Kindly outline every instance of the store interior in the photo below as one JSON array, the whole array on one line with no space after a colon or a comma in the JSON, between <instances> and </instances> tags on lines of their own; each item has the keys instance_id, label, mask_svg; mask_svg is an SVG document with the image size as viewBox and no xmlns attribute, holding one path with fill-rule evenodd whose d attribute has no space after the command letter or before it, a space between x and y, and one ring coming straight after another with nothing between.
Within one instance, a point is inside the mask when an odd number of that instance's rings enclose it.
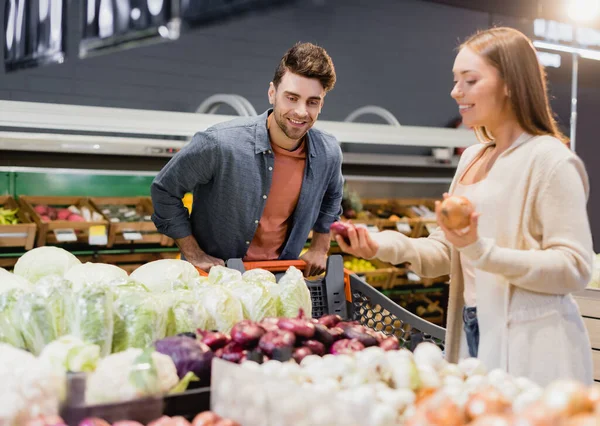
<instances>
[{"instance_id":1,"label":"store interior","mask_svg":"<svg viewBox=\"0 0 600 426\"><path fill-rule=\"evenodd\" d=\"M437 227L435 204L449 188L462 152L479 141L474 132L462 125L452 91L452 68L459 44L476 31L499 26L515 27L535 43L548 80L550 102L561 130L572 139L571 147L585 164L591 189L587 206L595 252L600 252L600 175L595 163L600 156L596 127L600 98L600 1L569 1L431 0L197 0L143 1L3 0L0 15L5 67L0 69L0 269L0 298L0 341L28 351L29 361L49 383L38 383L18 365L17 353L0 370L13 384L3 395L12 398L19 385L24 408L0 412L0 424L15 425L349 425L590 425L600 421L600 390L572 382L542 387L498 370L487 371L474 357L454 365L442 359L448 310L450 276L426 277L417 275L409 263L396 264L348 255L332 240L327 274L305 282L286 269L271 269L267 275L302 283L314 321L300 317L289 324L282 318L270 326L295 333L299 343L288 352L264 348L251 333L271 331L264 317L293 317L263 282L259 297L274 305L256 315L249 313L256 300L246 300L251 278L229 292L198 290L201 278L194 267L159 271L155 266L182 258L176 243L154 226L150 187L156 175L197 133L231 119L260 115L269 108L267 92L275 66L284 52L298 40L324 46L336 66L337 83L326 99L315 127L334 136L342 147L344 188L342 219L366 226L373 234L390 229L414 238L426 238ZM600 264L596 263L590 285L573 295L590 338L595 383L600 379ZM123 289L85 293L76 273L68 287L68 268L89 264L115 265L119 270L81 270L122 280ZM367 341L387 352L336 349L316 338L315 324L321 324L329 340L338 325L337 314L349 328L342 339ZM15 292L17 275L46 281L29 298ZM47 246L65 250L37 259L23 275L27 255ZM208 278L212 286L241 278L238 271ZM325 357L302 364L306 355L323 355L326 351L346 358L341 362ZM59 378L45 371L44 352L59 366ZM191 332L200 346L192 350L179 340ZM38 385L42 392L37 403L25 389ZM233 261L227 267L243 272L248 265ZM193 201L190 193L182 201L189 211ZM147 294L134 286L146 279ZM541 417L544 403L554 417ZM245 369L241 358L257 363ZM241 314L227 314L233 303ZM292 360L293 367L272 360ZM415 352L402 356L400 346ZM232 341L241 347L228 353ZM437 418L418 417L443 412Z\"/></svg>"}]
</instances>

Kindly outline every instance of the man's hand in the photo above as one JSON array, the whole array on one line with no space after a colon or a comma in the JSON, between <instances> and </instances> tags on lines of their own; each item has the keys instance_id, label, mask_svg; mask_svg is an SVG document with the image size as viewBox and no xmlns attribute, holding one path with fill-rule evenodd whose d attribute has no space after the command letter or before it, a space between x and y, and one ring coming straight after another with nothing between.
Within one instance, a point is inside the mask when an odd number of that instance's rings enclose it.
<instances>
[{"instance_id":1,"label":"man's hand","mask_svg":"<svg viewBox=\"0 0 600 426\"><path fill-rule=\"evenodd\" d=\"M327 255L327 251L310 248L299 258L305 261L307 265L304 271L304 276L309 277L318 275L325 271L326 267Z\"/></svg>"},{"instance_id":2,"label":"man's hand","mask_svg":"<svg viewBox=\"0 0 600 426\"><path fill-rule=\"evenodd\" d=\"M224 266L225 264L223 260L211 256L205 253L193 259L189 259L186 257L188 261L198 268L203 270L207 272L214 266Z\"/></svg>"},{"instance_id":3,"label":"man's hand","mask_svg":"<svg viewBox=\"0 0 600 426\"><path fill-rule=\"evenodd\" d=\"M182 254L188 262L201 269L208 272L212 266L218 266L216 265L224 266L224 261L220 259L210 256L201 250L195 238L191 235L174 241L180 249Z\"/></svg>"}]
</instances>

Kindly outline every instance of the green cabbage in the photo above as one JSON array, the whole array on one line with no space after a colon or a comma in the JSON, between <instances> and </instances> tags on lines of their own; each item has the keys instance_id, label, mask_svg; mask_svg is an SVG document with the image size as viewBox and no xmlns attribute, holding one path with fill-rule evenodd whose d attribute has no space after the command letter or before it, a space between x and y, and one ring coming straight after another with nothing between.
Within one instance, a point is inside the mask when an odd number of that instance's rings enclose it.
<instances>
[{"instance_id":1,"label":"green cabbage","mask_svg":"<svg viewBox=\"0 0 600 426\"><path fill-rule=\"evenodd\" d=\"M45 246L30 250L19 258L14 267L14 273L28 280L30 283L35 284L39 279L49 275L58 275L62 277L74 266L82 263L72 254L61 248L49 246Z\"/></svg>"},{"instance_id":2,"label":"green cabbage","mask_svg":"<svg viewBox=\"0 0 600 426\"><path fill-rule=\"evenodd\" d=\"M167 317L166 308L161 296L148 292L142 285L133 283L112 288L116 296L114 303L114 332L112 346L112 352L120 352L130 348L147 348L155 341L165 336Z\"/></svg>"},{"instance_id":3,"label":"green cabbage","mask_svg":"<svg viewBox=\"0 0 600 426\"><path fill-rule=\"evenodd\" d=\"M235 281L242 281L242 275L239 271L222 266L213 266L210 270L208 277L208 283L215 285L223 285L223 284Z\"/></svg>"},{"instance_id":4,"label":"green cabbage","mask_svg":"<svg viewBox=\"0 0 600 426\"><path fill-rule=\"evenodd\" d=\"M268 282L277 283L275 275L269 271L262 269L258 268L256 269L252 269L247 271L242 274L242 279L247 282Z\"/></svg>"},{"instance_id":5,"label":"green cabbage","mask_svg":"<svg viewBox=\"0 0 600 426\"><path fill-rule=\"evenodd\" d=\"M194 292L186 290L177 290L167 296L166 301L168 305L169 316L166 335L171 336L185 332L193 332L197 329L206 329L211 319L207 311L203 306L203 304L196 296Z\"/></svg>"},{"instance_id":6,"label":"green cabbage","mask_svg":"<svg viewBox=\"0 0 600 426\"><path fill-rule=\"evenodd\" d=\"M33 288L30 282L26 279L22 277L9 272L1 267L0 269L0 293L14 288L21 289L27 291L31 291Z\"/></svg>"},{"instance_id":7,"label":"green cabbage","mask_svg":"<svg viewBox=\"0 0 600 426\"><path fill-rule=\"evenodd\" d=\"M18 288L13 288L0 293L0 342L7 343L15 347L25 349L26 345L21 333L20 322L20 317L17 310L18 302L19 298L26 292Z\"/></svg>"},{"instance_id":8,"label":"green cabbage","mask_svg":"<svg viewBox=\"0 0 600 426\"><path fill-rule=\"evenodd\" d=\"M108 286L102 285L86 285L74 293L69 305L68 313L70 321L70 334L81 339L87 343L99 345L101 356L105 356L111 353L114 322L114 295Z\"/></svg>"},{"instance_id":9,"label":"green cabbage","mask_svg":"<svg viewBox=\"0 0 600 426\"><path fill-rule=\"evenodd\" d=\"M96 345L85 344L82 340L73 336L63 336L58 339L48 344L42 351L39 359L46 360L58 371L64 373L69 372L90 372L94 371L100 358L100 348Z\"/></svg>"},{"instance_id":10,"label":"green cabbage","mask_svg":"<svg viewBox=\"0 0 600 426\"><path fill-rule=\"evenodd\" d=\"M243 311L241 303L229 290L221 286L207 284L196 286L194 291L209 315L209 320L205 328L211 330L216 330L224 332L229 332L234 325L243 319Z\"/></svg>"},{"instance_id":11,"label":"green cabbage","mask_svg":"<svg viewBox=\"0 0 600 426\"><path fill-rule=\"evenodd\" d=\"M69 327L70 319L68 316L68 307L73 296L72 283L64 279L57 275L51 275L42 278L36 283L34 291L46 299L47 306L51 316L52 327L57 338L69 333Z\"/></svg>"},{"instance_id":12,"label":"green cabbage","mask_svg":"<svg viewBox=\"0 0 600 426\"><path fill-rule=\"evenodd\" d=\"M126 271L116 266L102 263L92 263L88 262L86 263L73 266L65 275L65 278L73 283L73 288L76 290L87 284L108 284L115 280L123 279L127 279L128 275Z\"/></svg>"},{"instance_id":13,"label":"green cabbage","mask_svg":"<svg viewBox=\"0 0 600 426\"><path fill-rule=\"evenodd\" d=\"M41 352L45 345L51 342L57 338L57 334L53 325L54 323L52 314L48 302L45 297L38 292L22 293L13 308L13 322L19 329L23 338L25 348L37 356Z\"/></svg>"},{"instance_id":14,"label":"green cabbage","mask_svg":"<svg viewBox=\"0 0 600 426\"><path fill-rule=\"evenodd\" d=\"M253 282L234 281L224 285L242 304L244 318L254 321L259 321L267 317L276 317L278 313L278 297L273 295L261 282L257 281ZM269 283L275 286L278 284Z\"/></svg>"},{"instance_id":15,"label":"green cabbage","mask_svg":"<svg viewBox=\"0 0 600 426\"><path fill-rule=\"evenodd\" d=\"M279 280L280 295L279 293L280 305L280 309L279 316L288 317L296 317L299 312L299 308L303 309L304 313L308 318L312 317L312 302L310 292L307 286L302 273L295 267L291 266L283 277Z\"/></svg>"},{"instance_id":16,"label":"green cabbage","mask_svg":"<svg viewBox=\"0 0 600 426\"><path fill-rule=\"evenodd\" d=\"M187 289L193 286L193 281L199 277L199 273L195 267L189 262L175 259L163 259L148 263L139 267L130 276L130 278L143 284L152 292L167 292L176 289Z\"/></svg>"}]
</instances>

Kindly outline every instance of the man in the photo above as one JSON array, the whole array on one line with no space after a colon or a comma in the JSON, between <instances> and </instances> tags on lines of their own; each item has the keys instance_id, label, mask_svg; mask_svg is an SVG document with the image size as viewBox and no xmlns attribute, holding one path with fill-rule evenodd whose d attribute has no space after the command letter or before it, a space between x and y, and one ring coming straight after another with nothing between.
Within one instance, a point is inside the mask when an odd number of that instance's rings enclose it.
<instances>
[{"instance_id":1,"label":"man","mask_svg":"<svg viewBox=\"0 0 600 426\"><path fill-rule=\"evenodd\" d=\"M300 258L307 262L306 277L324 272L330 242L329 226L340 217L343 187L341 168L342 155L338 142L333 136L312 128L321 110L326 93L333 88L336 78L333 63L325 50L310 43L301 43L292 47L281 59L268 90L269 103L274 107L258 117L240 118L216 125L196 135L161 171L152 184L151 191L154 208L153 220L160 232L174 239L186 260L205 271L231 257L251 260L297 259L312 229L313 233L310 249ZM194 196L191 217L180 199L190 190Z\"/></svg>"}]
</instances>

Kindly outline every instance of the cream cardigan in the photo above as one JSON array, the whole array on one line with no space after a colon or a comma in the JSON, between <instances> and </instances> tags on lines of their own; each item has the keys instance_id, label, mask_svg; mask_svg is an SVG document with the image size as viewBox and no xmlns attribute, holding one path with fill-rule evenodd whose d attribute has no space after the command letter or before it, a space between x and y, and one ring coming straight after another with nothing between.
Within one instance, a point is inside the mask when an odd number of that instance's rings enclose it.
<instances>
[{"instance_id":1,"label":"cream cardigan","mask_svg":"<svg viewBox=\"0 0 600 426\"><path fill-rule=\"evenodd\" d=\"M593 380L590 341L578 309L570 293L584 289L590 280L593 257L592 239L586 208L589 185L585 168L581 160L557 139L549 136L534 137L524 133L496 161L485 180L485 195L477 207L481 215L479 221L479 241L461 250L461 254L469 258L477 269L476 286L480 336L479 357L489 369L501 368L516 376L524 376L544 385L557 378L570 378L589 383ZM463 279L457 249L447 242L442 231L438 229L427 238L410 238L391 230L372 235L379 245L376 257L394 263L410 262L414 271L425 277L435 277L450 273L451 278L446 337L446 357L454 363L464 355L465 342L462 319L463 297ZM453 192L456 182L485 145L479 144L468 148L463 154L449 192Z\"/></svg>"}]
</instances>

